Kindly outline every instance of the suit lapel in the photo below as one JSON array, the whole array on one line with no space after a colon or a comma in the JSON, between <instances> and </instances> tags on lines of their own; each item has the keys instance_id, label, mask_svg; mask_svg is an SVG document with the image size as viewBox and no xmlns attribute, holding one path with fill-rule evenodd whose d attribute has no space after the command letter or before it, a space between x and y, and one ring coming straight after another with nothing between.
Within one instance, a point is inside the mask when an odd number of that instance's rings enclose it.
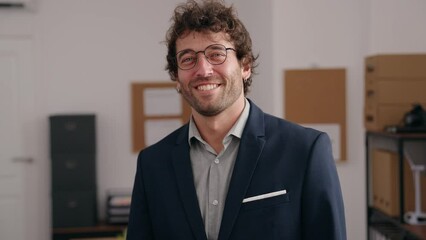
<instances>
[{"instance_id":1,"label":"suit lapel","mask_svg":"<svg viewBox=\"0 0 426 240\"><path fill-rule=\"evenodd\" d=\"M263 112L250 101L251 107L250 114L245 127L241 140L238 155L235 164L228 192L226 200L218 240L224 240L229 239L233 226L236 220L242 203L254 172L263 149L265 142L264 137L264 123Z\"/></svg>"},{"instance_id":2,"label":"suit lapel","mask_svg":"<svg viewBox=\"0 0 426 240\"><path fill-rule=\"evenodd\" d=\"M173 150L172 156L172 160L177 182L178 187L181 199L186 213L187 219L193 231L195 238L199 240L205 240L207 239L202 218L200 211L194 183L192 169L190 159L189 150L189 146L187 141L188 131L188 127L184 127L179 137L178 136L177 144Z\"/></svg>"}]
</instances>

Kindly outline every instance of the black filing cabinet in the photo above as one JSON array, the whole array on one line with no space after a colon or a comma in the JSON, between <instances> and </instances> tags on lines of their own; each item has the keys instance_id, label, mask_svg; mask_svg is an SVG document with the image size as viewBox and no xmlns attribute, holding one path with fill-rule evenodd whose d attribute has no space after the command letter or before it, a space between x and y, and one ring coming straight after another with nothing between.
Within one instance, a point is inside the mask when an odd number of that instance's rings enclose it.
<instances>
[{"instance_id":1,"label":"black filing cabinet","mask_svg":"<svg viewBox=\"0 0 426 240\"><path fill-rule=\"evenodd\" d=\"M54 228L63 227L73 227L94 226L97 222L96 174L96 142L95 115L57 115L49 117L50 125L50 141L51 163L52 218Z\"/></svg>"}]
</instances>

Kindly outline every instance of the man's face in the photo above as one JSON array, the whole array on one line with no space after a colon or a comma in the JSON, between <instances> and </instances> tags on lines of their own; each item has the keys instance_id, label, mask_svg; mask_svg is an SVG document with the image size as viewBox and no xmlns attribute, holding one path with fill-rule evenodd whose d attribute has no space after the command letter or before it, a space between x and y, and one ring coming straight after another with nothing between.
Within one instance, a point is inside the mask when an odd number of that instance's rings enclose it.
<instances>
[{"instance_id":1,"label":"man's face","mask_svg":"<svg viewBox=\"0 0 426 240\"><path fill-rule=\"evenodd\" d=\"M241 66L234 50L228 50L226 59L221 65L213 65L209 63L203 53L197 53L197 65L191 69L187 70L178 69L177 80L177 87L181 89L182 94L195 111L204 116L215 116L231 106L240 98L244 98L243 83L243 79L247 79L250 75L250 67ZM176 40L176 53L184 50L203 51L209 46L213 44L220 44L228 48L234 48L233 44L227 40L227 35L224 33L200 32L189 32Z\"/></svg>"}]
</instances>

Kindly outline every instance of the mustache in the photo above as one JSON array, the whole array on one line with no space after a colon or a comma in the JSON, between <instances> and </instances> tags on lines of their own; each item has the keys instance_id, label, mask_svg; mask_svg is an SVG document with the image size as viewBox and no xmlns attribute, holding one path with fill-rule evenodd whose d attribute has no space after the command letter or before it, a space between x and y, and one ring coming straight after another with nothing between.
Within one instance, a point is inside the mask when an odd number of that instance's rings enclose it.
<instances>
[{"instance_id":1,"label":"mustache","mask_svg":"<svg viewBox=\"0 0 426 240\"><path fill-rule=\"evenodd\" d=\"M212 82L220 84L224 83L222 82L224 81L220 78L215 76L211 76L207 77L195 77L195 78L191 80L191 84L189 85L197 85L201 83L208 82Z\"/></svg>"},{"instance_id":2,"label":"mustache","mask_svg":"<svg viewBox=\"0 0 426 240\"><path fill-rule=\"evenodd\" d=\"M198 82L206 81L210 81L216 79L216 77L212 76L208 76L210 77L197 77L193 79L193 81Z\"/></svg>"}]
</instances>

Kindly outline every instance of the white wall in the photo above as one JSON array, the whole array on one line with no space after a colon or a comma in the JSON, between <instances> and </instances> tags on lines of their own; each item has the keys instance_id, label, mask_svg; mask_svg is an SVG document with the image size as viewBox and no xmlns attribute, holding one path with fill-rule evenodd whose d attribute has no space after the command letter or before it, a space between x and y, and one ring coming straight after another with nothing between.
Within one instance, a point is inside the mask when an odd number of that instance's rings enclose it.
<instances>
[{"instance_id":1,"label":"white wall","mask_svg":"<svg viewBox=\"0 0 426 240\"><path fill-rule=\"evenodd\" d=\"M259 55L258 62L258 66L255 70L258 74L254 76L251 91L248 96L250 98L255 101L257 105L261 106L265 112L274 113L274 106L276 105L273 94L274 90L274 86L273 82L274 76L274 68L273 57L274 53L273 44L273 16L271 10L273 6L273 1L270 0L256 1L238 0L229 1L227 2L232 2L238 11L238 15L241 19L250 33L252 38L254 55Z\"/></svg>"},{"instance_id":2,"label":"white wall","mask_svg":"<svg viewBox=\"0 0 426 240\"><path fill-rule=\"evenodd\" d=\"M426 2L423 0L409 0L405 1L393 0L372 0L369 14L371 21L369 25L368 50L369 54L386 53L413 53L426 52Z\"/></svg>"},{"instance_id":3,"label":"white wall","mask_svg":"<svg viewBox=\"0 0 426 240\"><path fill-rule=\"evenodd\" d=\"M131 187L135 171L136 155L131 152L130 83L136 81L168 81L168 75L164 70L166 49L163 42L172 11L178 1L136 0L36 0L37 6L34 11L0 11L0 35L28 35L33 37L35 44L37 75L37 103L39 114L35 120L39 126L37 139L34 143L39 149L37 168L39 172L34 180L40 183L40 195L37 200L40 218L38 239L49 239L49 187L50 176L47 117L52 114L71 113L95 113L97 117L98 177L100 216L104 217L105 191L110 188ZM393 52L426 52L426 2L422 0L370 0L334 1L267 0L261 1L233 0L241 18L252 35L255 52L260 54L258 72L253 81L253 89L249 96L266 111L278 116L283 116L283 69L318 67L345 67L347 71L347 82L348 160L337 165L345 201L348 236L350 240L364 239L365 233L365 174L363 112L363 59L367 54Z\"/></svg>"}]
</instances>

